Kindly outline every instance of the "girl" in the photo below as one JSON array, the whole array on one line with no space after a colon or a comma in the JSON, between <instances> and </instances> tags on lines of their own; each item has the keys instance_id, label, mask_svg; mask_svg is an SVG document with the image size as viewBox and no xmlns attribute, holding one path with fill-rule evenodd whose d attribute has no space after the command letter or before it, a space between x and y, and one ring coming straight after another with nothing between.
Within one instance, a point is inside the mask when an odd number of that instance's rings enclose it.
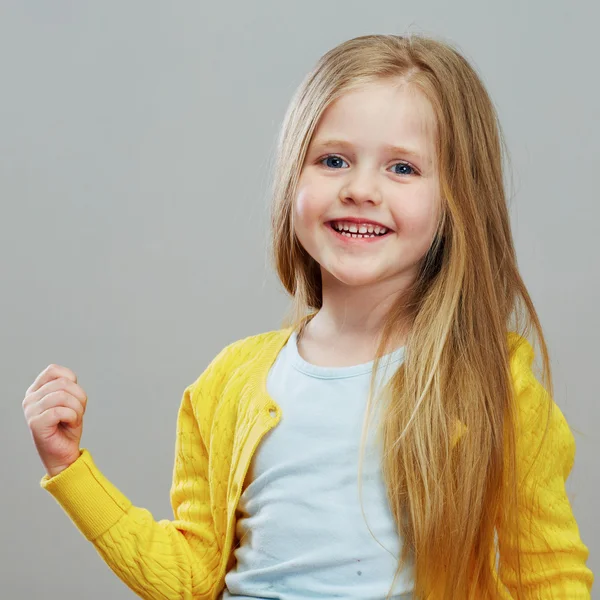
<instances>
[{"instance_id":1,"label":"girl","mask_svg":"<svg viewBox=\"0 0 600 600\"><path fill-rule=\"evenodd\" d=\"M41 373L26 393L23 409L46 472L42 482L117 575L143 599L279 598L285 600L328 597L374 599L589 598L593 577L564 486L574 461L575 442L565 418L553 400L548 354L538 316L518 271L503 186L501 135L492 102L472 66L451 46L427 38L372 35L349 40L325 54L299 88L286 115L278 149L272 217L275 267L294 304L283 329L249 337L227 346L184 393L178 417L175 467L171 495L175 520L156 522L148 511L136 507L97 469L88 450L78 448L87 398L71 370L53 364ZM543 361L545 386L533 374L532 332L537 336Z\"/></svg>"}]
</instances>

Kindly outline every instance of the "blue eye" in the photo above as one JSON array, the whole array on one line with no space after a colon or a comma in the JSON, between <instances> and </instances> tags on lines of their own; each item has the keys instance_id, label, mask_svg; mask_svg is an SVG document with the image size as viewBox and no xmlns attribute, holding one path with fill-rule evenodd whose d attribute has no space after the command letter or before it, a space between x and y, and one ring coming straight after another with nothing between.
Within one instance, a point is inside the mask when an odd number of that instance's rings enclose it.
<instances>
[{"instance_id":1,"label":"blue eye","mask_svg":"<svg viewBox=\"0 0 600 600\"><path fill-rule=\"evenodd\" d=\"M319 162L324 163L326 163L325 166L335 169L339 167L339 162L345 163L345 161L338 156L334 155L331 155L326 157ZM326 160L330 162L327 164Z\"/></svg>"},{"instance_id":2,"label":"blue eye","mask_svg":"<svg viewBox=\"0 0 600 600\"><path fill-rule=\"evenodd\" d=\"M329 155L319 161L322 164L327 167L332 169L336 169L343 168L343 164L348 165L342 158L336 155ZM400 175L411 175L416 174L415 170L409 163L399 162L401 163L396 163L393 167L395 174Z\"/></svg>"},{"instance_id":3,"label":"blue eye","mask_svg":"<svg viewBox=\"0 0 600 600\"><path fill-rule=\"evenodd\" d=\"M394 165L394 170L395 174L402 175L409 175L414 174L414 170L412 166L411 166L407 163L396 163L398 164ZM396 167L400 167L403 171L395 171ZM405 169L411 170L408 172Z\"/></svg>"}]
</instances>

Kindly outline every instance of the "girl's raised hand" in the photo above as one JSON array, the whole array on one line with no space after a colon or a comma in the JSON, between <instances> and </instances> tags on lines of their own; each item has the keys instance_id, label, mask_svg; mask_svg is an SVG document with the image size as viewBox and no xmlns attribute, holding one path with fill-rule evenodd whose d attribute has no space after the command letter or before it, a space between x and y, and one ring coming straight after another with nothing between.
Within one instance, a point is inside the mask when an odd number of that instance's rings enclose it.
<instances>
[{"instance_id":1,"label":"girl's raised hand","mask_svg":"<svg viewBox=\"0 0 600 600\"><path fill-rule=\"evenodd\" d=\"M30 430L38 453L47 473L51 477L56 475L72 464L80 455L80 442L83 426L82 422L87 402L86 392L77 384L77 377L69 368L52 364L41 372L27 391L22 404L26 420Z\"/></svg>"}]
</instances>

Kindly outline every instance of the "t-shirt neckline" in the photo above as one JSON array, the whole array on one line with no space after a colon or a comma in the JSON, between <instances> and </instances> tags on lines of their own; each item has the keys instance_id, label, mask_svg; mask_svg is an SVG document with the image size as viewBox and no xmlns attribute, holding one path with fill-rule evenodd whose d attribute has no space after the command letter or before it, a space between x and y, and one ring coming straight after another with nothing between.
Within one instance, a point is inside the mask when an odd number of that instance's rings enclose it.
<instances>
[{"instance_id":1,"label":"t-shirt neckline","mask_svg":"<svg viewBox=\"0 0 600 600\"><path fill-rule=\"evenodd\" d=\"M340 379L358 376L371 373L374 365L374 359L368 362L350 366L340 367L328 367L315 365L304 360L299 353L297 344L298 338L297 330L293 330L286 344L291 364L299 371L305 374L316 378L327 379ZM387 354L382 357L378 366L379 370L391 364L399 362L404 358L405 347L402 346Z\"/></svg>"}]
</instances>

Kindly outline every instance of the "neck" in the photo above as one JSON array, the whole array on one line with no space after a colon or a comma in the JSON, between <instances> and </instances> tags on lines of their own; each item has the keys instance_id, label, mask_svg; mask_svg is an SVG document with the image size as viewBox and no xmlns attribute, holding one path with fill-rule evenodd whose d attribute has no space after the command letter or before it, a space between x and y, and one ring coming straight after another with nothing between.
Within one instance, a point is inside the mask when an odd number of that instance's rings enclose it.
<instances>
[{"instance_id":1,"label":"neck","mask_svg":"<svg viewBox=\"0 0 600 600\"><path fill-rule=\"evenodd\" d=\"M323 273L323 298L322 307L306 326L305 335L315 342L335 339L340 341L365 344L375 348L381 334L389 310L400 297L407 286L399 284L398 280L380 282L375 285L361 286L348 286ZM404 326L398 339L390 341L395 347L403 343L407 332Z\"/></svg>"}]
</instances>

